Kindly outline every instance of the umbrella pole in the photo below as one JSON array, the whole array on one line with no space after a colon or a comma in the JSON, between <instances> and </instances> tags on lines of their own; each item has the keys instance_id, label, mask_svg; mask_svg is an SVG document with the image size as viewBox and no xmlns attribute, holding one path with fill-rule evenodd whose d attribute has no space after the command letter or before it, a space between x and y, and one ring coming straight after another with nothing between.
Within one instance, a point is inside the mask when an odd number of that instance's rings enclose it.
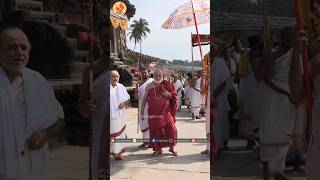
<instances>
[{"instance_id":1,"label":"umbrella pole","mask_svg":"<svg viewBox=\"0 0 320 180\"><path fill-rule=\"evenodd\" d=\"M309 142L310 135L312 135L312 92L310 78L309 80L310 74L310 68L309 63L308 50L306 45L305 44L303 50L302 55L303 61L304 77L306 92L307 108L308 122L307 127L308 135L307 139ZM299 31L303 31L304 29L302 12L301 7L301 1L299 0L295 0L295 9L297 25L297 30Z\"/></svg>"},{"instance_id":2,"label":"umbrella pole","mask_svg":"<svg viewBox=\"0 0 320 180\"><path fill-rule=\"evenodd\" d=\"M191 34L191 49L192 63L192 74L194 74L194 63L193 50L193 45L192 36L192 32Z\"/></svg>"},{"instance_id":3,"label":"umbrella pole","mask_svg":"<svg viewBox=\"0 0 320 180\"><path fill-rule=\"evenodd\" d=\"M270 36L269 29L268 12L268 0L263 0L263 8L262 6L263 12L263 18L262 20L263 24L264 42L264 56L266 60L268 60L270 56L271 51L270 46ZM264 180L269 180L269 165L268 161L262 161L263 168L262 169L262 175Z\"/></svg>"},{"instance_id":4,"label":"umbrella pole","mask_svg":"<svg viewBox=\"0 0 320 180\"><path fill-rule=\"evenodd\" d=\"M191 0L191 2L193 14L195 25L197 35L197 39L199 44L199 48L201 57L202 66L202 70L204 70L204 63L202 57L203 57L202 54L202 50L201 46L200 37L198 30L197 21L196 22L196 17L193 4L193 0Z\"/></svg>"}]
</instances>

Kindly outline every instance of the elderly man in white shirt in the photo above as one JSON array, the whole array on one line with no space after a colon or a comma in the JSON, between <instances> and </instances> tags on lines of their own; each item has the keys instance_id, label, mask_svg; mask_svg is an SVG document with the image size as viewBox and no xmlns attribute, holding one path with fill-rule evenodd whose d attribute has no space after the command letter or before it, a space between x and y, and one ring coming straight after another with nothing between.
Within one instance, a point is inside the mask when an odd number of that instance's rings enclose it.
<instances>
[{"instance_id":1,"label":"elderly man in white shirt","mask_svg":"<svg viewBox=\"0 0 320 180\"><path fill-rule=\"evenodd\" d=\"M130 97L127 91L126 87L119 83L120 74L116 70L112 70L110 74L110 128L110 132L111 140L124 139L126 138L126 124L125 111L125 107L129 105L130 99ZM113 153L116 160L120 160L124 159L122 155L124 151L125 145L124 143L111 142L110 151L112 153Z\"/></svg>"},{"instance_id":2,"label":"elderly man in white shirt","mask_svg":"<svg viewBox=\"0 0 320 180\"><path fill-rule=\"evenodd\" d=\"M56 99L52 88L44 77L38 73L26 67L29 59L29 55L31 47L29 40L21 29L14 27L7 27L0 30L0 123L0 179L5 180L42 180L48 178L47 173L48 162L49 156L48 139L58 134L64 128L64 116L63 109Z\"/></svg>"}]
</instances>

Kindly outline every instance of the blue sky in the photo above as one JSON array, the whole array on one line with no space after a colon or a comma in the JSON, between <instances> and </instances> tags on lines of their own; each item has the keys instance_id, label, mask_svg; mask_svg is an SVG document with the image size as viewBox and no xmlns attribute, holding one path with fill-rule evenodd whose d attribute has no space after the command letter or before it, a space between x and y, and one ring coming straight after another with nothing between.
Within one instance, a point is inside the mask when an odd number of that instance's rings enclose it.
<instances>
[{"instance_id":1,"label":"blue sky","mask_svg":"<svg viewBox=\"0 0 320 180\"><path fill-rule=\"evenodd\" d=\"M195 27L191 27L183 29L162 29L161 26L169 16L173 12L175 8L189 1L190 0L130 0L131 4L135 5L136 11L135 15L130 19L129 26L133 21L142 18L148 21L151 32L147 38L143 41L142 46L142 53L144 54L153 56L168 60L178 59L191 61L191 39L190 41L191 32L195 34L196 32ZM200 34L210 34L210 23L204 24L198 26ZM194 59L199 61L200 57L199 48L194 46ZM134 42L129 40L129 37L127 37L128 42L128 46L131 50L134 46ZM209 46L203 46L203 54L206 54L209 50ZM139 51L139 47L137 44L135 51Z\"/></svg>"}]
</instances>

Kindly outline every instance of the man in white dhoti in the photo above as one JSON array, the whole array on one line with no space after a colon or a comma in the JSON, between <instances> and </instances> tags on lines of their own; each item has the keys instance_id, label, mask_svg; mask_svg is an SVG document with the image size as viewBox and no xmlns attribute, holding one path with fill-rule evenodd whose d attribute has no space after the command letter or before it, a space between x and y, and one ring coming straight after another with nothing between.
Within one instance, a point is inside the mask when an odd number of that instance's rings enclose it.
<instances>
[{"instance_id":1,"label":"man in white dhoti","mask_svg":"<svg viewBox=\"0 0 320 180\"><path fill-rule=\"evenodd\" d=\"M261 59L260 46L259 48L260 42L260 38L257 36L251 36L248 40L250 45L250 49L240 60L240 76L239 103L239 118L240 122L239 127L239 133L241 137L247 140L247 149L251 149L255 147L256 143L255 144L256 132L259 127L259 120L257 115L255 111L260 105L261 101L259 101L259 91L262 91L258 87L259 81L258 83L256 76L259 75L253 72L258 71L260 72L264 70L258 67ZM255 64L258 64L257 67L255 67Z\"/></svg>"},{"instance_id":2,"label":"man in white dhoti","mask_svg":"<svg viewBox=\"0 0 320 180\"><path fill-rule=\"evenodd\" d=\"M216 97L216 102L217 106L216 111L216 117L214 127L215 134L217 145L217 153L219 154L221 153L226 141L228 140L229 136L229 122L228 113L230 109L230 107L227 96L228 91L232 88L232 79L230 73L230 72L226 63L225 60L219 57L215 57L213 61L212 68L212 74L211 85L213 89L213 96Z\"/></svg>"},{"instance_id":3,"label":"man in white dhoti","mask_svg":"<svg viewBox=\"0 0 320 180\"><path fill-rule=\"evenodd\" d=\"M83 117L91 118L91 130L90 159L89 180L98 180L98 178L103 178L103 180L107 180L108 160L107 162L109 153L107 149L107 139L106 133L108 129L110 116L109 112L109 104L108 100L109 96L109 85L110 83L109 78L108 69L110 65L110 59L106 57L109 49L106 43L108 39L109 34L110 22L106 21L101 24L99 28L100 49L104 52L101 55L97 60L93 62L92 70L93 82L93 88L92 97L90 96L89 77L91 67L89 65L83 73L83 80L82 84L79 98L78 103L78 110Z\"/></svg>"},{"instance_id":4,"label":"man in white dhoti","mask_svg":"<svg viewBox=\"0 0 320 180\"><path fill-rule=\"evenodd\" d=\"M181 108L181 107L182 99L181 101L182 93L181 93L183 86L181 80L179 79L177 74L176 73L173 77L174 80L173 81L175 88L177 92L177 100L178 112Z\"/></svg>"},{"instance_id":5,"label":"man in white dhoti","mask_svg":"<svg viewBox=\"0 0 320 180\"><path fill-rule=\"evenodd\" d=\"M188 76L186 81L185 82L185 96L184 94L185 105L187 105L187 109L190 109L191 102L192 96L191 92L192 93L191 87L192 89L191 85L192 77L191 73L188 73Z\"/></svg>"},{"instance_id":6,"label":"man in white dhoti","mask_svg":"<svg viewBox=\"0 0 320 180\"><path fill-rule=\"evenodd\" d=\"M135 91L135 96L139 101L139 111L142 111L137 113L144 115L143 116L146 118L148 117L148 103L146 103L144 110L140 109L142 108L141 104L143 96L144 98L145 88L146 88L148 84L152 83L153 79L154 78L150 78L149 73L147 69L141 69L141 81L136 85L138 86ZM148 121L142 121L140 117L138 115L138 121L140 129L142 133L142 138L145 139L145 142L139 146L139 148L143 148L148 146L148 144L150 136L149 125ZM143 112L143 113L140 112L144 111Z\"/></svg>"},{"instance_id":7,"label":"man in white dhoti","mask_svg":"<svg viewBox=\"0 0 320 180\"><path fill-rule=\"evenodd\" d=\"M127 91L126 87L119 83L119 79L120 77L119 73L115 70L112 70L110 76L111 83L110 86L110 131L111 141L115 141L118 139L123 139L127 138L126 131L126 127L125 108L129 105L130 99L130 97ZM124 143L111 142L110 148L110 152L113 153L116 160L122 160L123 156L122 155L124 151L125 145Z\"/></svg>"},{"instance_id":8,"label":"man in white dhoti","mask_svg":"<svg viewBox=\"0 0 320 180\"><path fill-rule=\"evenodd\" d=\"M192 119L201 119L201 117L199 115L200 110L202 101L201 88L202 75L202 71L200 69L197 74L197 78L192 80L191 86L191 90L190 88L191 94L191 107Z\"/></svg>"},{"instance_id":9,"label":"man in white dhoti","mask_svg":"<svg viewBox=\"0 0 320 180\"><path fill-rule=\"evenodd\" d=\"M210 90L209 92L210 83L209 74L207 74L204 70L202 78L206 79L206 82L202 84L201 90L201 94L206 98L204 102L204 105L206 113L206 136L209 141L210 137ZM210 140L207 144L206 150L202 151L201 154L209 154L210 146Z\"/></svg>"},{"instance_id":10,"label":"man in white dhoti","mask_svg":"<svg viewBox=\"0 0 320 180\"><path fill-rule=\"evenodd\" d=\"M56 99L52 88L45 78L37 72L25 67L28 62L31 46L27 37L20 28L10 27L0 30L0 179L5 180L39 180L48 179L47 171L48 166L49 154L48 139L56 135L64 128L64 116L63 109Z\"/></svg>"},{"instance_id":11,"label":"man in white dhoti","mask_svg":"<svg viewBox=\"0 0 320 180\"><path fill-rule=\"evenodd\" d=\"M246 51L246 50L243 46L238 36L233 39L231 50L231 55L232 59L235 63L236 67L236 71L233 77L234 82L233 86L235 87L237 93L238 93L239 87L239 64L241 57Z\"/></svg>"},{"instance_id":12,"label":"man in white dhoti","mask_svg":"<svg viewBox=\"0 0 320 180\"><path fill-rule=\"evenodd\" d=\"M284 28L281 33L280 39L281 43L280 47L276 51L271 54L271 58L267 59L266 64L266 78L265 82L266 86L263 92L263 100L262 105L263 115L261 115L260 130L260 138L261 142L260 147L260 154L264 169L264 179L269 180L269 169L274 175L276 180L288 180L289 178L284 175L285 161L290 143L290 135L292 135L294 125L298 111L298 105L301 104L302 98L298 95L303 93L300 87L295 84L303 84L301 66L301 61L300 57L302 50L303 39L301 40L296 37L293 29L289 28Z\"/></svg>"}]
</instances>

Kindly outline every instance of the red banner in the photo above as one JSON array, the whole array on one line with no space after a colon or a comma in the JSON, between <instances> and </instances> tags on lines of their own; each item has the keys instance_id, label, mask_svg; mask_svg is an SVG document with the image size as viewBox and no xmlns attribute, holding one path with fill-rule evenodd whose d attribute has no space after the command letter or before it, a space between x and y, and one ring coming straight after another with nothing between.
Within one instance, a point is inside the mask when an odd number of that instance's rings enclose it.
<instances>
[{"instance_id":1,"label":"red banner","mask_svg":"<svg viewBox=\"0 0 320 180\"><path fill-rule=\"evenodd\" d=\"M200 37L200 44L203 45L209 45L210 43L210 35L205 34L201 34L199 35ZM197 38L197 35L195 34L191 34L192 46L192 47L199 46L199 42Z\"/></svg>"}]
</instances>

